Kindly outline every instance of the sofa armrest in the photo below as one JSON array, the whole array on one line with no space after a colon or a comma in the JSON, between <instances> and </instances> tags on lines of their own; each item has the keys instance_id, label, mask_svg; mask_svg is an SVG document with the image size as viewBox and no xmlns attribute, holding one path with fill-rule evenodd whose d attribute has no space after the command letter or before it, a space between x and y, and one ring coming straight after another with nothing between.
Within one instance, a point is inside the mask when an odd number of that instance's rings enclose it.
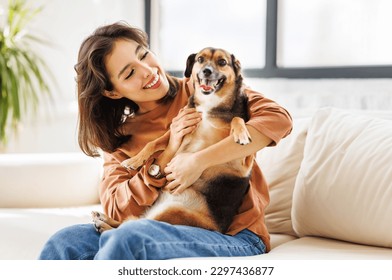
<instances>
[{"instance_id":1,"label":"sofa armrest","mask_svg":"<svg viewBox=\"0 0 392 280\"><path fill-rule=\"evenodd\" d=\"M80 206L84 205L95 204L99 202L98 193L98 186L101 175L102 163L101 159L96 159L90 158L81 153L52 153L42 154L39 153L35 154L0 154L0 208L54 207L59 207Z\"/></svg>"}]
</instances>

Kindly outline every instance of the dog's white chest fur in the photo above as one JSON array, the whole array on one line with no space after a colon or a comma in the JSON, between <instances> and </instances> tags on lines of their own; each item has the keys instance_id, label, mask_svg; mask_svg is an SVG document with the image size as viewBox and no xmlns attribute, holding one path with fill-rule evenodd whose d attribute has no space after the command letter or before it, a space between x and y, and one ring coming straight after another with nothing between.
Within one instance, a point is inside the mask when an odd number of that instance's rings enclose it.
<instances>
[{"instance_id":1,"label":"dog's white chest fur","mask_svg":"<svg viewBox=\"0 0 392 280\"><path fill-rule=\"evenodd\" d=\"M201 200L199 196L196 196L191 194L195 190L188 189L178 195L173 195L168 192L162 192L158 199L150 209L148 209L144 215L145 218L152 219L164 212L170 208L175 207L182 207L186 206L188 210L198 211L200 207L204 206L205 202Z\"/></svg>"},{"instance_id":2,"label":"dog's white chest fur","mask_svg":"<svg viewBox=\"0 0 392 280\"><path fill-rule=\"evenodd\" d=\"M214 93L214 94L205 95L203 94L199 94L197 98L199 104L203 104L196 107L198 111L203 113L203 117L205 117L207 116L207 112L214 108L218 106L222 103L222 98Z\"/></svg>"},{"instance_id":3,"label":"dog's white chest fur","mask_svg":"<svg viewBox=\"0 0 392 280\"><path fill-rule=\"evenodd\" d=\"M184 139L183 144L180 148L178 152L195 152L203 149L221 140L221 135L213 132L213 131L218 129L223 131L227 129L223 127L218 127L216 123L211 120L207 112L203 112L202 121L198 125L197 129L193 133L193 135L190 135Z\"/></svg>"}]
</instances>

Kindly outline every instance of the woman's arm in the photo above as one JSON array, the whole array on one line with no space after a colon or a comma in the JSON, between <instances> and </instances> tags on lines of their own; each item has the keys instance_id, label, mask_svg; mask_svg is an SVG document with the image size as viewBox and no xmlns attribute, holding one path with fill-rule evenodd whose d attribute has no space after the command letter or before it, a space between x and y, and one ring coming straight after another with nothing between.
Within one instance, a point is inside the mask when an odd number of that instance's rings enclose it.
<instances>
[{"instance_id":1,"label":"woman's arm","mask_svg":"<svg viewBox=\"0 0 392 280\"><path fill-rule=\"evenodd\" d=\"M233 136L230 135L221 141L202 150L194 153L182 153L173 158L164 171L168 174L166 178L170 182L165 187L165 189L174 193L180 193L193 183L200 177L204 170L212 166L217 165L254 154L261 149L269 145L272 141L270 138L264 135L251 126L247 126L252 142L246 145L241 145L235 142Z\"/></svg>"},{"instance_id":2,"label":"woman's arm","mask_svg":"<svg viewBox=\"0 0 392 280\"><path fill-rule=\"evenodd\" d=\"M144 211L148 206L152 205L159 195L159 190L154 185L160 184L160 182L149 177L147 171L152 161L149 161L138 170L129 170L121 165L122 161L128 158L127 154L120 150L118 150L112 153L103 153L104 165L103 176L100 183L99 190L100 200L106 214L112 218L119 221L123 220L131 215L137 216L144 212Z\"/></svg>"},{"instance_id":3,"label":"woman's arm","mask_svg":"<svg viewBox=\"0 0 392 280\"><path fill-rule=\"evenodd\" d=\"M241 145L235 142L232 135L219 142L209 147L194 154L196 160L204 164L206 168L248 156L253 154L265 147L269 145L272 141L270 138L261 133L251 126L247 125L248 130L252 140L252 142L246 145Z\"/></svg>"}]
</instances>

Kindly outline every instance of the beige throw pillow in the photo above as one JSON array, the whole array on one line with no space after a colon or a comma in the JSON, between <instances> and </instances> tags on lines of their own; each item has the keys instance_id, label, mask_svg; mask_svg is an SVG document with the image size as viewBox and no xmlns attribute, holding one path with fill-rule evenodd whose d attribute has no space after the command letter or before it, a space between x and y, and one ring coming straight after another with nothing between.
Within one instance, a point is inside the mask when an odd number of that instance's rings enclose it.
<instances>
[{"instance_id":1,"label":"beige throw pillow","mask_svg":"<svg viewBox=\"0 0 392 280\"><path fill-rule=\"evenodd\" d=\"M293 208L292 213L293 227L298 236L314 235L337 239L364 244L388 247L392 247L392 121L364 115L357 113L350 113L335 109L322 109L315 114L308 131L302 164L298 174L293 197ZM383 117L392 118L392 114Z\"/></svg>"},{"instance_id":2,"label":"beige throw pillow","mask_svg":"<svg viewBox=\"0 0 392 280\"><path fill-rule=\"evenodd\" d=\"M291 218L292 195L297 174L303 157L303 153L308 126L311 118L301 118L293 121L293 129L290 135L280 141L277 146L265 148L258 153L257 160L269 185L270 197L270 203L265 212L266 224L270 233L277 233L295 235L292 225Z\"/></svg>"}]
</instances>

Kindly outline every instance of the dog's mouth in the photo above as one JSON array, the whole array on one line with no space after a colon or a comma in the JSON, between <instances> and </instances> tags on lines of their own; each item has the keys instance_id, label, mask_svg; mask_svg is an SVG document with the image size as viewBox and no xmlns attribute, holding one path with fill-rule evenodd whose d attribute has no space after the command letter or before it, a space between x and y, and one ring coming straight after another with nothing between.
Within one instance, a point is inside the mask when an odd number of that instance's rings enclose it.
<instances>
[{"instance_id":1,"label":"dog's mouth","mask_svg":"<svg viewBox=\"0 0 392 280\"><path fill-rule=\"evenodd\" d=\"M203 79L199 80L199 84L202 93L207 95L217 91L222 88L223 85L226 79L225 77L221 77L223 78L213 80L209 79Z\"/></svg>"}]
</instances>

